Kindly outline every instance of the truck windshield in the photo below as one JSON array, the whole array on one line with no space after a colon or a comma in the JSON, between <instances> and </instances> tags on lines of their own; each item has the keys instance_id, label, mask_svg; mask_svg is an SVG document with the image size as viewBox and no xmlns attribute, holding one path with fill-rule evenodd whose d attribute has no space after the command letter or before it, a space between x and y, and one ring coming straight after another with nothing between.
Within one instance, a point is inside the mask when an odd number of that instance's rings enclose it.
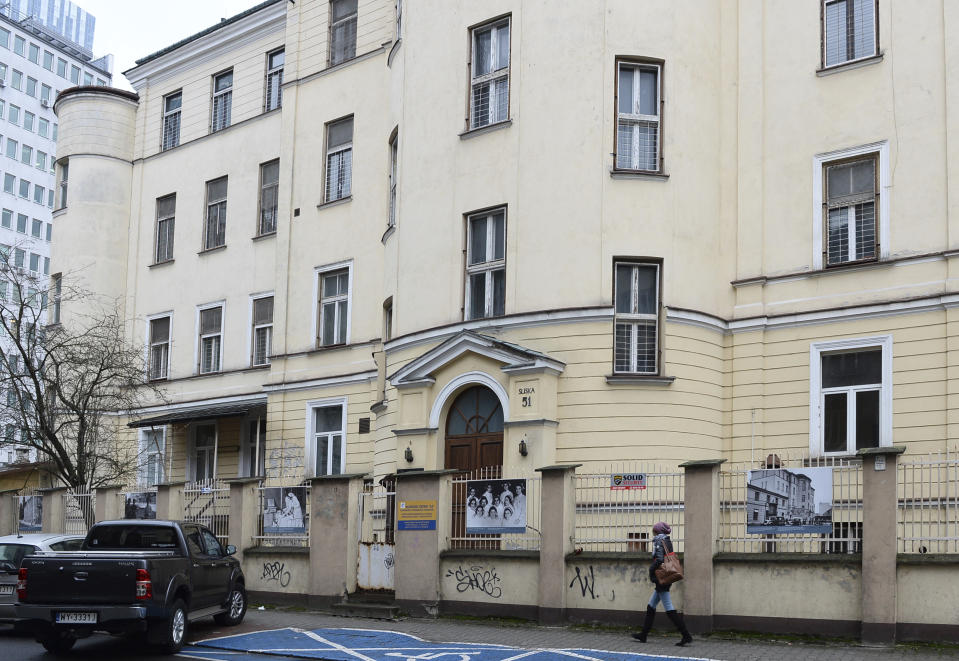
<instances>
[{"instance_id":1,"label":"truck windshield","mask_svg":"<svg viewBox=\"0 0 959 661\"><path fill-rule=\"evenodd\" d=\"M0 571L15 571L19 568L23 558L37 550L36 546L25 544L0 544Z\"/></svg>"},{"instance_id":2,"label":"truck windshield","mask_svg":"<svg viewBox=\"0 0 959 661\"><path fill-rule=\"evenodd\" d=\"M174 527L144 526L133 525L127 526L111 525L93 527L85 543L87 550L170 550L179 548L177 536Z\"/></svg>"}]
</instances>

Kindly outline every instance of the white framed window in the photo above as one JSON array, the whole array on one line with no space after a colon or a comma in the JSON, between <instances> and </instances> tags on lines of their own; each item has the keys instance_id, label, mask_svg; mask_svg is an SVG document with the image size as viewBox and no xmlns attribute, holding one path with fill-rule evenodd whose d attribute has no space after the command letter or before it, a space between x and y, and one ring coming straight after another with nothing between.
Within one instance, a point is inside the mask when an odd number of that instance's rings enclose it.
<instances>
[{"instance_id":1,"label":"white framed window","mask_svg":"<svg viewBox=\"0 0 959 661\"><path fill-rule=\"evenodd\" d=\"M221 177L206 183L206 220L204 228L204 250L211 250L225 245L225 234L227 203L228 177Z\"/></svg>"},{"instance_id":2,"label":"white framed window","mask_svg":"<svg viewBox=\"0 0 959 661\"><path fill-rule=\"evenodd\" d=\"M215 304L197 310L198 338L197 365L199 374L213 373L221 370L223 309L223 304Z\"/></svg>"},{"instance_id":3,"label":"white framed window","mask_svg":"<svg viewBox=\"0 0 959 661\"><path fill-rule=\"evenodd\" d=\"M467 252L465 298L464 308L466 313L466 319L477 319L505 315L506 235L506 208L501 208L474 214L467 216Z\"/></svg>"},{"instance_id":4,"label":"white framed window","mask_svg":"<svg viewBox=\"0 0 959 661\"><path fill-rule=\"evenodd\" d=\"M267 54L267 67L265 83L265 96L264 111L268 112L281 107L282 103L282 90L285 56L285 49L280 49Z\"/></svg>"},{"instance_id":5,"label":"white framed window","mask_svg":"<svg viewBox=\"0 0 959 661\"><path fill-rule=\"evenodd\" d=\"M149 362L148 366L149 372L148 376L150 380L159 380L168 378L169 371L170 351L171 316L167 314L148 319Z\"/></svg>"},{"instance_id":6,"label":"white framed window","mask_svg":"<svg viewBox=\"0 0 959 661\"><path fill-rule=\"evenodd\" d=\"M216 423L196 424L193 430L193 443L191 474L195 482L203 482L215 479L216 475L217 427Z\"/></svg>"},{"instance_id":7,"label":"white framed window","mask_svg":"<svg viewBox=\"0 0 959 661\"><path fill-rule=\"evenodd\" d=\"M334 66L355 57L356 51L357 29L357 0L330 0L330 49L329 56L330 66Z\"/></svg>"},{"instance_id":8,"label":"white framed window","mask_svg":"<svg viewBox=\"0 0 959 661\"><path fill-rule=\"evenodd\" d=\"M257 236L275 233L277 220L278 200L279 159L260 165L260 171L259 220L257 230Z\"/></svg>"},{"instance_id":9,"label":"white framed window","mask_svg":"<svg viewBox=\"0 0 959 661\"><path fill-rule=\"evenodd\" d=\"M266 434L266 417L259 417L255 419L247 420L247 431L244 445L243 458L241 469L244 477L265 476Z\"/></svg>"},{"instance_id":10,"label":"white framed window","mask_svg":"<svg viewBox=\"0 0 959 661\"><path fill-rule=\"evenodd\" d=\"M659 332L660 264L648 262L618 261L614 265L614 298L615 308L614 331L614 373L658 374Z\"/></svg>"},{"instance_id":11,"label":"white framed window","mask_svg":"<svg viewBox=\"0 0 959 661\"><path fill-rule=\"evenodd\" d=\"M152 487L164 481L165 432L165 428L157 429L139 429L139 452L140 456L139 477L139 485L145 487Z\"/></svg>"},{"instance_id":12,"label":"white framed window","mask_svg":"<svg viewBox=\"0 0 959 661\"><path fill-rule=\"evenodd\" d=\"M822 0L822 66L826 68L874 56L878 51L878 0Z\"/></svg>"},{"instance_id":13,"label":"white framed window","mask_svg":"<svg viewBox=\"0 0 959 661\"><path fill-rule=\"evenodd\" d=\"M326 187L325 201L330 202L351 196L352 150L353 128L353 116L327 124Z\"/></svg>"},{"instance_id":14,"label":"white framed window","mask_svg":"<svg viewBox=\"0 0 959 661\"><path fill-rule=\"evenodd\" d=\"M812 456L852 454L863 448L888 446L892 444L892 335L874 337L817 342L810 345L810 451Z\"/></svg>"},{"instance_id":15,"label":"white framed window","mask_svg":"<svg viewBox=\"0 0 959 661\"><path fill-rule=\"evenodd\" d=\"M315 335L318 347L338 345L348 343L350 334L350 309L352 278L352 263L334 265L317 269L316 284L317 298L317 307Z\"/></svg>"},{"instance_id":16,"label":"white framed window","mask_svg":"<svg viewBox=\"0 0 959 661\"><path fill-rule=\"evenodd\" d=\"M172 194L157 199L156 204L157 219L156 224L155 253L155 263L159 264L173 259L176 201L176 194Z\"/></svg>"},{"instance_id":17,"label":"white framed window","mask_svg":"<svg viewBox=\"0 0 959 661\"><path fill-rule=\"evenodd\" d=\"M164 151L178 146L180 141L180 132L182 97L182 91L177 91L163 97L163 109L161 143L161 150Z\"/></svg>"},{"instance_id":18,"label":"white framed window","mask_svg":"<svg viewBox=\"0 0 959 661\"><path fill-rule=\"evenodd\" d=\"M397 203L397 186L398 164L398 130L394 130L389 142L390 162L389 178L388 227L394 227L396 223Z\"/></svg>"},{"instance_id":19,"label":"white framed window","mask_svg":"<svg viewBox=\"0 0 959 661\"><path fill-rule=\"evenodd\" d=\"M307 435L307 456L314 476L341 474L345 471L345 447L346 413L347 403L345 397L335 399L311 401L307 403L307 419L306 423Z\"/></svg>"},{"instance_id":20,"label":"white framed window","mask_svg":"<svg viewBox=\"0 0 959 661\"><path fill-rule=\"evenodd\" d=\"M617 116L615 151L615 169L660 172L662 168L661 129L661 97L662 61L645 61L617 60L616 98Z\"/></svg>"},{"instance_id":21,"label":"white framed window","mask_svg":"<svg viewBox=\"0 0 959 661\"><path fill-rule=\"evenodd\" d=\"M273 295L251 298L251 320L252 324L251 333L251 366L269 365L272 346L274 299Z\"/></svg>"},{"instance_id":22,"label":"white framed window","mask_svg":"<svg viewBox=\"0 0 959 661\"><path fill-rule=\"evenodd\" d=\"M813 159L813 248L812 263L815 270L830 266L889 258L890 206L890 181L888 141L880 142L815 155Z\"/></svg>"},{"instance_id":23,"label":"white framed window","mask_svg":"<svg viewBox=\"0 0 959 661\"><path fill-rule=\"evenodd\" d=\"M216 132L231 126L231 114L233 83L233 73L232 69L214 76L212 83L213 88L212 103L211 132Z\"/></svg>"},{"instance_id":24,"label":"white framed window","mask_svg":"<svg viewBox=\"0 0 959 661\"><path fill-rule=\"evenodd\" d=\"M471 29L471 64L469 129L473 129L508 120L509 113L510 44L510 16Z\"/></svg>"}]
</instances>

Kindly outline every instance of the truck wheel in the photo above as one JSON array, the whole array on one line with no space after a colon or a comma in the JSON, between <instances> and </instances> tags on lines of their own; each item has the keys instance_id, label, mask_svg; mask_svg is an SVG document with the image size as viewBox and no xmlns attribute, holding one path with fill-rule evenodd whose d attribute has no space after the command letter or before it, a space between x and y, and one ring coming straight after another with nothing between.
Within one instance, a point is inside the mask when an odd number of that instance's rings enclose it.
<instances>
[{"instance_id":1,"label":"truck wheel","mask_svg":"<svg viewBox=\"0 0 959 661\"><path fill-rule=\"evenodd\" d=\"M55 655L68 653L73 647L77 638L65 632L53 632L45 635L40 641L44 648L49 652Z\"/></svg>"},{"instance_id":2,"label":"truck wheel","mask_svg":"<svg viewBox=\"0 0 959 661\"><path fill-rule=\"evenodd\" d=\"M173 602L168 619L161 623L163 629L161 638L160 649L167 654L176 654L182 649L186 637L187 629L187 613L185 604L182 599L178 599Z\"/></svg>"},{"instance_id":3,"label":"truck wheel","mask_svg":"<svg viewBox=\"0 0 959 661\"><path fill-rule=\"evenodd\" d=\"M219 614L213 617L217 624L229 626L234 626L240 624L244 618L247 608L247 603L245 590L242 585L236 585L232 590L226 602L226 612Z\"/></svg>"}]
</instances>

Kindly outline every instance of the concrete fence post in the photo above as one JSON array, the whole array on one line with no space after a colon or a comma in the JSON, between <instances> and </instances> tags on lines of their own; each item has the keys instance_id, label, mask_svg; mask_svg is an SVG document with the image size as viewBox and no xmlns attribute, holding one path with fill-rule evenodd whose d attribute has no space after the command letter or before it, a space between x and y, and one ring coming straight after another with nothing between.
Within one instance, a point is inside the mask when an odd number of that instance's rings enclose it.
<instances>
[{"instance_id":1,"label":"concrete fence post","mask_svg":"<svg viewBox=\"0 0 959 661\"><path fill-rule=\"evenodd\" d=\"M359 506L365 473L323 476L312 478L309 515L310 535L310 582L308 600L311 607L328 608L356 589L359 531Z\"/></svg>"},{"instance_id":2,"label":"concrete fence post","mask_svg":"<svg viewBox=\"0 0 959 661\"><path fill-rule=\"evenodd\" d=\"M862 626L861 639L864 644L887 645L896 641L897 601L897 528L898 501L897 490L897 459L905 450L904 446L860 449L857 454L863 458L862 494L863 516L862 541Z\"/></svg>"},{"instance_id":3,"label":"concrete fence post","mask_svg":"<svg viewBox=\"0 0 959 661\"><path fill-rule=\"evenodd\" d=\"M67 491L67 487L52 487L38 490L42 496L42 523L41 528L44 533L57 534L61 534L65 532L64 523L64 508L63 497Z\"/></svg>"},{"instance_id":4,"label":"concrete fence post","mask_svg":"<svg viewBox=\"0 0 959 661\"><path fill-rule=\"evenodd\" d=\"M680 466L685 470L684 503L684 599L683 609L688 627L694 633L709 633L713 627L713 557L716 552L720 515L719 470L724 458L685 462Z\"/></svg>"},{"instance_id":5,"label":"concrete fence post","mask_svg":"<svg viewBox=\"0 0 959 661\"><path fill-rule=\"evenodd\" d=\"M258 523L262 509L260 505L258 485L263 478L257 477L227 479L223 480L229 485L230 492L229 533L229 543L235 546L237 550L235 556L242 564L245 549L251 546L256 546L253 538L258 532Z\"/></svg>"},{"instance_id":6,"label":"concrete fence post","mask_svg":"<svg viewBox=\"0 0 959 661\"><path fill-rule=\"evenodd\" d=\"M124 504L120 497L121 485L112 485L95 488L94 518L96 522L121 519L124 517L125 511Z\"/></svg>"},{"instance_id":7,"label":"concrete fence post","mask_svg":"<svg viewBox=\"0 0 959 661\"><path fill-rule=\"evenodd\" d=\"M158 520L182 520L184 515L184 508L183 493L186 482L169 482L157 484L157 503L156 516Z\"/></svg>"},{"instance_id":8,"label":"concrete fence post","mask_svg":"<svg viewBox=\"0 0 959 661\"><path fill-rule=\"evenodd\" d=\"M19 512L19 502L18 500L19 490L0 491L0 536L10 535L16 533L16 525Z\"/></svg>"},{"instance_id":9,"label":"concrete fence post","mask_svg":"<svg viewBox=\"0 0 959 661\"><path fill-rule=\"evenodd\" d=\"M400 472L396 477L397 527L395 538L395 556L394 583L396 604L412 615L433 617L438 614L441 598L440 554L447 548L451 533L452 509L452 475L459 471L453 470ZM436 526L419 525L415 528L403 529L401 511L405 504L416 501L424 505L435 504Z\"/></svg>"},{"instance_id":10,"label":"concrete fence post","mask_svg":"<svg viewBox=\"0 0 959 661\"><path fill-rule=\"evenodd\" d=\"M547 466L535 470L541 474L541 537L538 585L538 604L539 620L541 624L554 625L566 623L566 559L573 551L573 540L575 528L575 471L581 464Z\"/></svg>"}]
</instances>

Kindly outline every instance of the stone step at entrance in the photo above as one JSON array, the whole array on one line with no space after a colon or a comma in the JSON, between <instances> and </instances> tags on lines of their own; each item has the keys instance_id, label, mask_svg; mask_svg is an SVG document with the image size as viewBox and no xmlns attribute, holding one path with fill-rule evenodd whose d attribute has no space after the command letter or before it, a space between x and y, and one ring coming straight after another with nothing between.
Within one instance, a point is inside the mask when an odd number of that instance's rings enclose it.
<instances>
[{"instance_id":1,"label":"stone step at entrance","mask_svg":"<svg viewBox=\"0 0 959 661\"><path fill-rule=\"evenodd\" d=\"M385 620L394 620L399 617L400 609L394 604L395 591L359 591L348 595L340 602L333 604L333 612L340 615L355 617L362 617Z\"/></svg>"}]
</instances>

